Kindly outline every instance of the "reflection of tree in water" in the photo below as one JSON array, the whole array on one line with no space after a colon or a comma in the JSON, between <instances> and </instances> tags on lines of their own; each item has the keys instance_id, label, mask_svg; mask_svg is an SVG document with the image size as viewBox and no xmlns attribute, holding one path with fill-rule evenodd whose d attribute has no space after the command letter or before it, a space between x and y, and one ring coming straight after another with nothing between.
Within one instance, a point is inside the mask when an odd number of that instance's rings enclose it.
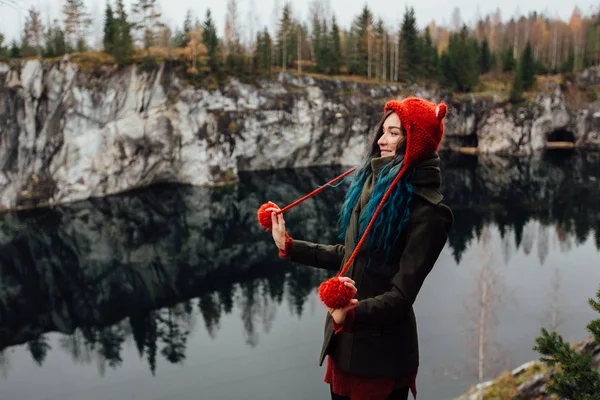
<instances>
[{"instance_id":1,"label":"reflection of tree in water","mask_svg":"<svg viewBox=\"0 0 600 400\"><path fill-rule=\"evenodd\" d=\"M77 364L87 364L92 362L93 356L93 348L87 345L88 342L85 337L83 329L77 329L72 334L63 336L59 339L59 344L61 348L71 355L71 360Z\"/></svg>"},{"instance_id":2,"label":"reflection of tree in water","mask_svg":"<svg viewBox=\"0 0 600 400\"><path fill-rule=\"evenodd\" d=\"M327 279L328 275L325 271L316 271L306 268L296 268L290 273L290 278L287 282L289 309L291 314L301 317L305 306L307 297L309 296L313 288L318 287L320 283Z\"/></svg>"},{"instance_id":3,"label":"reflection of tree in water","mask_svg":"<svg viewBox=\"0 0 600 400\"><path fill-rule=\"evenodd\" d=\"M538 258L541 265L543 265L548 254L549 250L549 233L547 228L540 223L538 226Z\"/></svg>"},{"instance_id":4,"label":"reflection of tree in water","mask_svg":"<svg viewBox=\"0 0 600 400\"><path fill-rule=\"evenodd\" d=\"M244 282L239 284L239 295L237 298L238 306L240 310L244 328L244 334L246 338L246 342L249 346L254 347L258 344L259 338L257 328L257 324L261 324L264 332L268 333L271 329L276 316L277 307L281 302L283 298L283 294L278 291L274 293L271 290L272 286L267 279L260 279ZM290 295L294 302L306 302L306 298L314 288L314 285L307 288L306 293ZM293 281L294 277L293 272L286 281L289 286Z\"/></svg>"},{"instance_id":5,"label":"reflection of tree in water","mask_svg":"<svg viewBox=\"0 0 600 400\"><path fill-rule=\"evenodd\" d=\"M549 285L548 306L547 316L543 322L543 325L549 332L556 331L558 327L563 321L560 306L561 292L560 288L561 278L558 268L555 268Z\"/></svg>"},{"instance_id":6,"label":"reflection of tree in water","mask_svg":"<svg viewBox=\"0 0 600 400\"><path fill-rule=\"evenodd\" d=\"M219 328L222 307L222 303L219 302L219 298L218 293L205 293L200 296L198 305L203 317L205 324L207 330L210 337L214 338ZM225 312L228 314L231 310Z\"/></svg>"},{"instance_id":7,"label":"reflection of tree in water","mask_svg":"<svg viewBox=\"0 0 600 400\"><path fill-rule=\"evenodd\" d=\"M471 373L476 377L479 384L483 383L489 376L494 376L509 364L505 352L496 339L496 333L499 322L496 314L499 308L505 304L508 296L503 275L496 260L495 252L492 246L490 228L486 227L482 232L480 238L480 246L481 252L478 267L473 277L473 284L464 300L464 321L466 352L468 356L466 372ZM479 393L479 399L483 399L481 387Z\"/></svg>"},{"instance_id":8,"label":"reflection of tree in water","mask_svg":"<svg viewBox=\"0 0 600 400\"><path fill-rule=\"evenodd\" d=\"M162 330L159 328L159 333L158 337L164 342L164 346L161 351L161 352L170 363L179 363L185 359L185 350L188 336L190 332L178 322L177 307L166 309L166 316L163 312L159 319Z\"/></svg>"},{"instance_id":9,"label":"reflection of tree in water","mask_svg":"<svg viewBox=\"0 0 600 400\"><path fill-rule=\"evenodd\" d=\"M240 285L241 287L239 299L239 307L241 311L241 317L243 322L246 339L245 341L249 346L253 347L258 344L258 337L255 325L255 319L258 313L256 308L260 307L260 303L256 301L257 290L259 285L257 280L244 282Z\"/></svg>"},{"instance_id":10,"label":"reflection of tree in water","mask_svg":"<svg viewBox=\"0 0 600 400\"><path fill-rule=\"evenodd\" d=\"M50 348L47 337L45 335L41 335L35 339L31 340L27 342L27 347L33 358L36 363L41 366L46 357L47 353Z\"/></svg>"},{"instance_id":11,"label":"reflection of tree in water","mask_svg":"<svg viewBox=\"0 0 600 400\"><path fill-rule=\"evenodd\" d=\"M41 365L50 349L44 334L51 331L63 332L59 346L71 354L74 362L85 363L97 362L100 370L121 366L124 344L132 338L140 355L155 374L161 358L172 363L184 361L188 337L194 329L194 321L201 317L211 338L218 334L223 316L239 308L247 344L253 346L259 342L260 331L269 332L274 324L277 308L285 299L291 314L302 316L308 296L331 274L325 271L292 265L279 259L270 234L258 227L255 210L268 199L283 207L343 172L338 168L312 168L243 174L239 185L214 189L186 187L158 186L122 195L40 210L3 214L0 222L0 349L25 342L35 361ZM453 209L457 221L448 242L458 261L471 241L480 237L490 224L496 224L502 236L504 260L508 261L516 246L530 253L538 240L538 256L544 260L550 244L539 239L553 230L561 243L572 239L581 244L593 230L597 247L600 221L595 200L600 193L591 178L600 178L599 161L594 155L581 154L579 158L568 159L566 171L546 158L519 159L515 158L499 159L486 156L466 161L445 155L443 167L445 200ZM292 237L325 243L338 243L337 214L344 195L344 183L340 188L327 190L286 213L286 225Z\"/></svg>"},{"instance_id":12,"label":"reflection of tree in water","mask_svg":"<svg viewBox=\"0 0 600 400\"><path fill-rule=\"evenodd\" d=\"M0 373L1 371L3 377L6 378L11 364L9 355L11 350L3 349L1 350L0 351Z\"/></svg>"}]
</instances>

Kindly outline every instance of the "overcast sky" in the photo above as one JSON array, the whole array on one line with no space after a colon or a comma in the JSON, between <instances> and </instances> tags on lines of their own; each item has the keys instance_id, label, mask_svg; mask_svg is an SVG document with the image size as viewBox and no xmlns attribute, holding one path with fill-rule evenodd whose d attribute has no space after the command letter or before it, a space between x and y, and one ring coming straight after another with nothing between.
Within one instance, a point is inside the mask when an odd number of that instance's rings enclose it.
<instances>
[{"instance_id":1,"label":"overcast sky","mask_svg":"<svg viewBox=\"0 0 600 400\"><path fill-rule=\"evenodd\" d=\"M389 27L399 23L406 6L414 7L419 27L423 27L432 20L441 25L450 25L452 12L456 6L460 9L463 22L471 23L477 14L484 15L494 11L495 7L500 7L504 21L515 15L536 11L559 17L567 22L576 4L586 14L590 13L593 7L598 10L598 3L592 0L560 1L529 0L524 3L519 0L505 0L500 3L487 1L463 0L448 1L424 0L406 2L400 1L368 0L369 6L376 16L380 16ZM25 10L31 6L41 9L44 21L48 18L61 18L60 11L64 0L0 0L0 32L11 39L19 36L25 19ZM186 10L190 9L202 18L210 6L221 36L223 30L227 0L206 1L202 0L160 0L161 10L166 23L173 27L182 26ZM273 26L273 12L276 3L283 4L284 0L238 0L242 25L247 28L251 19L256 27ZM329 3L339 22L344 28L348 27L353 19L360 11L367 0L321 0ZM91 30L96 42L101 37L103 13L107 0L84 0L89 12L94 16L94 23ZM295 14L305 21L311 0L291 0ZM124 0L128 8L134 0ZM13 1L17 6L2 4ZM249 9L253 10L253 15L249 15Z\"/></svg>"}]
</instances>

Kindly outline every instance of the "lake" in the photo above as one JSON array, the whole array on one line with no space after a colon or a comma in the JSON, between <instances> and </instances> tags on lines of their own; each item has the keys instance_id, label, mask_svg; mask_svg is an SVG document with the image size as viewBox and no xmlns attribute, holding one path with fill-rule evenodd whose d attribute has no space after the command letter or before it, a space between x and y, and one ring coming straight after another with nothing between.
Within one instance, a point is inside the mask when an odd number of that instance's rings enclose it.
<instances>
[{"instance_id":1,"label":"lake","mask_svg":"<svg viewBox=\"0 0 600 400\"><path fill-rule=\"evenodd\" d=\"M269 232L264 232L256 222L256 209L268 199L283 207L347 170L334 167L243 173L239 184L216 188L161 185L125 194L49 208L0 214L0 399L89 400L112 399L328 399L328 393L318 361L325 310L316 296L316 289L330 274L280 259ZM485 377L490 378L504 368L512 368L539 356L532 349L541 327L556 328L567 340L583 340L589 320L597 317L586 302L600 287L600 152L561 151L525 157L470 156L442 153L443 193L455 216L455 226L437 263L424 285L415 304L420 340L421 364L417 381L420 400L452 399L477 382L476 343L472 333L476 325L481 284L487 281L491 295L485 309L493 318L486 322ZM325 243L338 243L336 222L346 183L323 192L285 213L290 236Z\"/></svg>"}]
</instances>

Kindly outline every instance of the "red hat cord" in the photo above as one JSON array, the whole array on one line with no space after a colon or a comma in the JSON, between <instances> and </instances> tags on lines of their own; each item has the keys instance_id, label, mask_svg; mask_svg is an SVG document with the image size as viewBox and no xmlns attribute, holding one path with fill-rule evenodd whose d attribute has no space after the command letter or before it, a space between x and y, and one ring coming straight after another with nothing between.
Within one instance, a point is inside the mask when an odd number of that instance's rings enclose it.
<instances>
[{"instance_id":1,"label":"red hat cord","mask_svg":"<svg viewBox=\"0 0 600 400\"><path fill-rule=\"evenodd\" d=\"M356 166L348 171L337 177L326 184L318 188L312 192L301 198L295 201L289 205L281 209L274 203L269 201L261 206L257 212L258 221L261 226L267 230L272 230L272 224L271 213L265 210L268 208L275 208L279 209L276 213L277 215L282 213L301 203L311 197L317 194L326 188L338 182L353 172L358 168Z\"/></svg>"},{"instance_id":2,"label":"red hat cord","mask_svg":"<svg viewBox=\"0 0 600 400\"><path fill-rule=\"evenodd\" d=\"M407 142L403 166L388 188L372 217L366 229L351 255L344 265L340 272L319 286L319 295L324 304L329 308L343 308L349 304L354 295L353 290L345 285L338 278L346 273L364 242L376 219L378 214L397 183L412 164L424 157L437 151L442 137L444 128L443 119L446 115L447 107L442 103L438 105L416 98L408 98L402 101L389 101L385 106L384 111L393 109L400 119L407 133ZM355 167L309 194L277 212L278 215L318 193L328 186L338 181L356 169ZM272 228L270 213L263 210L270 207L277 207L273 202L268 202L260 207L258 214L259 223L268 230Z\"/></svg>"}]
</instances>

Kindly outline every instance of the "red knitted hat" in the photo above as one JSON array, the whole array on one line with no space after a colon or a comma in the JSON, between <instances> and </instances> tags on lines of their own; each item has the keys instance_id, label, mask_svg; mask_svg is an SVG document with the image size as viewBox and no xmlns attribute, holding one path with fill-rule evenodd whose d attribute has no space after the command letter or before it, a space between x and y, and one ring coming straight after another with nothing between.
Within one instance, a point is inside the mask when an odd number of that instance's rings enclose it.
<instances>
[{"instance_id":1,"label":"red knitted hat","mask_svg":"<svg viewBox=\"0 0 600 400\"><path fill-rule=\"evenodd\" d=\"M413 97L409 97L401 101L393 100L385 104L384 111L392 110L397 114L407 134L407 139L406 150L404 160L404 165L411 165L423 158L437 151L443 135L444 129L443 119L446 115L447 109L446 105L442 103L438 105L425 100Z\"/></svg>"}]
</instances>

